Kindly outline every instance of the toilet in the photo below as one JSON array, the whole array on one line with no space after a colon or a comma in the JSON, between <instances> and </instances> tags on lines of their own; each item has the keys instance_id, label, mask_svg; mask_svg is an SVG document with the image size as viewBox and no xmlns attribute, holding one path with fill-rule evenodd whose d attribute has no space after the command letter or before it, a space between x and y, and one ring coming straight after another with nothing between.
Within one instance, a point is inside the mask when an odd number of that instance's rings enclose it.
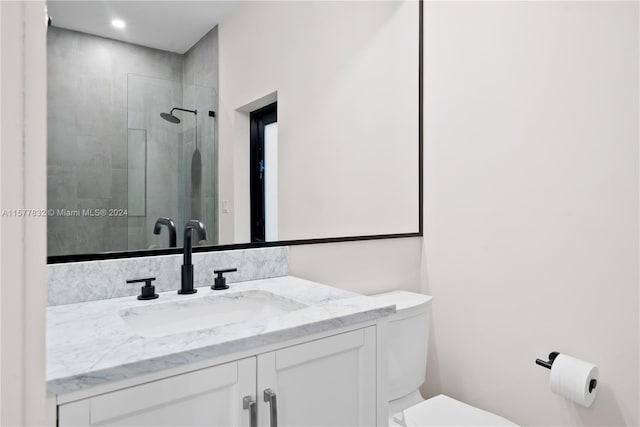
<instances>
[{"instance_id":1,"label":"toilet","mask_svg":"<svg viewBox=\"0 0 640 427\"><path fill-rule=\"evenodd\" d=\"M389 427L401 426L406 427L418 426L422 427L433 426L518 426L507 419L456 400L445 395L441 395L425 400L419 391L425 377L426 370L429 324L432 297L426 295L403 291L395 291L371 296L396 305L396 313L389 317L388 342L389 406Z\"/></svg>"}]
</instances>

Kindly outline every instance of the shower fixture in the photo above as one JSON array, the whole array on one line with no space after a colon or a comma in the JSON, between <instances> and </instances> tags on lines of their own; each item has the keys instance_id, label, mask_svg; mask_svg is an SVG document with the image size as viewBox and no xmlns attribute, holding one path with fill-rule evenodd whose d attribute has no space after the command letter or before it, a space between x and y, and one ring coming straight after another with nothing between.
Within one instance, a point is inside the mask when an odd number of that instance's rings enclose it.
<instances>
[{"instance_id":1,"label":"shower fixture","mask_svg":"<svg viewBox=\"0 0 640 427\"><path fill-rule=\"evenodd\" d=\"M169 113L163 112L159 115L165 120L174 124L178 124L182 121L173 114L175 110L191 113L195 115L194 142L195 147L191 161L191 183L194 188L199 188L201 183L202 156L198 148L198 133L197 110L191 110L177 107L173 107ZM208 114L209 117L215 117L215 112L209 109Z\"/></svg>"},{"instance_id":2,"label":"shower fixture","mask_svg":"<svg viewBox=\"0 0 640 427\"><path fill-rule=\"evenodd\" d=\"M171 109L170 113L166 113L164 112L160 113L160 116L167 121L171 123L177 124L181 122L179 118L172 113L176 110L192 113L192 114L197 115L197 110L191 110L175 107Z\"/></svg>"}]
</instances>

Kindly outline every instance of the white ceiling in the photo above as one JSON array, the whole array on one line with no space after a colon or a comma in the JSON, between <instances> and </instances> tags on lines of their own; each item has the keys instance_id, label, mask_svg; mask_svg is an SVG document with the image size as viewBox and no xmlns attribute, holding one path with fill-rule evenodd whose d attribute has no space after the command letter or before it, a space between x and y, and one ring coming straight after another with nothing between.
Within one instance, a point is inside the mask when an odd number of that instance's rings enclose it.
<instances>
[{"instance_id":1,"label":"white ceiling","mask_svg":"<svg viewBox=\"0 0 640 427\"><path fill-rule=\"evenodd\" d=\"M82 32L145 46L182 54L190 48L203 36L223 19L239 2L237 1L87 1L48 0L48 12L52 19L53 26ZM110 22L116 18L125 21L127 27L120 30L113 27Z\"/></svg>"}]
</instances>

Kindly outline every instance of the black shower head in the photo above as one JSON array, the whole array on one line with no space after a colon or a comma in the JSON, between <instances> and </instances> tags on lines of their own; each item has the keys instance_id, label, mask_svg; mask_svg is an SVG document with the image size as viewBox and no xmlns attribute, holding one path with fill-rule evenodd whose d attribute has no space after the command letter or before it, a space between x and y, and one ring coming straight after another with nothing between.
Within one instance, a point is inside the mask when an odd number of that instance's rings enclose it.
<instances>
[{"instance_id":1,"label":"black shower head","mask_svg":"<svg viewBox=\"0 0 640 427\"><path fill-rule=\"evenodd\" d=\"M160 113L160 116L165 120L171 123L177 124L180 123L180 119L172 114L163 112L164 113Z\"/></svg>"},{"instance_id":2,"label":"black shower head","mask_svg":"<svg viewBox=\"0 0 640 427\"><path fill-rule=\"evenodd\" d=\"M160 113L160 116L167 121L171 123L177 124L180 123L180 119L173 114L174 111L177 110L191 113L195 115L197 115L197 110L191 110L175 107L171 109L170 113Z\"/></svg>"}]
</instances>

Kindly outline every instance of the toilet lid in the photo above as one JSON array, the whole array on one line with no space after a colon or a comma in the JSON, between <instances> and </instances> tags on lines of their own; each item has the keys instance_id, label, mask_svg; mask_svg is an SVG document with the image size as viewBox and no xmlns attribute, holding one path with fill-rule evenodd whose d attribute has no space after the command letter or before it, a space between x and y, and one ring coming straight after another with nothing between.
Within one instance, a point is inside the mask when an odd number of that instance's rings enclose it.
<instances>
[{"instance_id":1,"label":"toilet lid","mask_svg":"<svg viewBox=\"0 0 640 427\"><path fill-rule=\"evenodd\" d=\"M404 420L406 427L424 427L447 426L518 426L504 418L456 400L444 395L439 395L403 410Z\"/></svg>"}]
</instances>

